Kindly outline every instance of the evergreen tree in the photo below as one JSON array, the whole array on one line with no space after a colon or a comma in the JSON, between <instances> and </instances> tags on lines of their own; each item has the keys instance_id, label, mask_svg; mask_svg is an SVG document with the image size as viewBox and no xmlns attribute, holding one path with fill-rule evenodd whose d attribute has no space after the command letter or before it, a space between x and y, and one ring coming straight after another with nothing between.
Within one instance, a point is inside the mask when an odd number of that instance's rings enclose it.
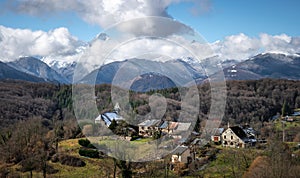
<instances>
[{"instance_id":1,"label":"evergreen tree","mask_svg":"<svg viewBox=\"0 0 300 178\"><path fill-rule=\"evenodd\" d=\"M115 130L117 126L117 122L115 120L114 118L109 126L109 130L110 128L113 132Z\"/></svg>"},{"instance_id":2,"label":"evergreen tree","mask_svg":"<svg viewBox=\"0 0 300 178\"><path fill-rule=\"evenodd\" d=\"M283 117L289 114L289 111L290 109L285 100L282 107L282 111L281 109L282 113L281 112L282 116Z\"/></svg>"}]
</instances>

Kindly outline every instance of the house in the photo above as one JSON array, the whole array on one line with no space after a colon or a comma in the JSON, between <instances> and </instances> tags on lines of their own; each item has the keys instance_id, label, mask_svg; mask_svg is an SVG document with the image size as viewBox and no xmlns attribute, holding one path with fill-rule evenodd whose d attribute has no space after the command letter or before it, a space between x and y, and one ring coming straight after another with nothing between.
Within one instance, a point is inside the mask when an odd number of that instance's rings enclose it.
<instances>
[{"instance_id":1,"label":"house","mask_svg":"<svg viewBox=\"0 0 300 178\"><path fill-rule=\"evenodd\" d=\"M178 126L178 122L168 121L163 121L161 125L160 124L159 128L162 132L162 133L166 134L170 134L173 133L174 129Z\"/></svg>"},{"instance_id":2,"label":"house","mask_svg":"<svg viewBox=\"0 0 300 178\"><path fill-rule=\"evenodd\" d=\"M107 127L109 127L113 119L114 120L118 122L120 121L124 121L124 118L120 116L115 112L108 112L103 114L102 114L98 116L95 120L95 124L101 124L101 122L104 122Z\"/></svg>"},{"instance_id":3,"label":"house","mask_svg":"<svg viewBox=\"0 0 300 178\"><path fill-rule=\"evenodd\" d=\"M182 139L182 137L186 137L187 136L186 134L190 135L189 128L190 130L191 124L192 123L188 123L178 122L177 125L177 127L172 130L174 131L170 134L175 138Z\"/></svg>"},{"instance_id":4,"label":"house","mask_svg":"<svg viewBox=\"0 0 300 178\"><path fill-rule=\"evenodd\" d=\"M159 126L161 122L160 120L145 120L145 121L139 124L138 123L139 131L139 135L142 136L146 137L150 137L157 131L159 131Z\"/></svg>"},{"instance_id":5,"label":"house","mask_svg":"<svg viewBox=\"0 0 300 178\"><path fill-rule=\"evenodd\" d=\"M235 127L230 127L222 133L222 145L225 147L241 148L245 148L246 146L247 141L248 143L248 138L246 133L245 132L242 128L238 126L233 126Z\"/></svg>"},{"instance_id":6,"label":"house","mask_svg":"<svg viewBox=\"0 0 300 178\"><path fill-rule=\"evenodd\" d=\"M287 116L286 115L285 120L288 122L294 122L294 121L293 117Z\"/></svg>"},{"instance_id":7,"label":"house","mask_svg":"<svg viewBox=\"0 0 300 178\"><path fill-rule=\"evenodd\" d=\"M188 164L192 161L191 152L190 154L190 149L186 146L179 146L177 147L176 147L174 151L172 153L171 159L171 163L181 163Z\"/></svg>"},{"instance_id":8,"label":"house","mask_svg":"<svg viewBox=\"0 0 300 178\"><path fill-rule=\"evenodd\" d=\"M222 133L224 132L224 128L213 128L211 137L211 141L215 143L220 143L222 140Z\"/></svg>"},{"instance_id":9,"label":"house","mask_svg":"<svg viewBox=\"0 0 300 178\"><path fill-rule=\"evenodd\" d=\"M174 137L181 139L183 134L189 131L190 127L191 127L191 123L178 122L168 121L162 121L162 122L159 127L163 134L168 134L173 136Z\"/></svg>"},{"instance_id":10,"label":"house","mask_svg":"<svg viewBox=\"0 0 300 178\"><path fill-rule=\"evenodd\" d=\"M247 137L252 139L256 137L257 132L251 127L250 127L247 125L243 126L242 128L247 135Z\"/></svg>"}]
</instances>

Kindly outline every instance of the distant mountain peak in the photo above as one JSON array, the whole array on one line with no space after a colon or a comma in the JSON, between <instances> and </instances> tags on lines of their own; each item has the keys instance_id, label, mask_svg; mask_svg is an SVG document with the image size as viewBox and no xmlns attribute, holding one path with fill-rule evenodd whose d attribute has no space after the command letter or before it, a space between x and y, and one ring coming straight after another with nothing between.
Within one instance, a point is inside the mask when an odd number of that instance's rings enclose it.
<instances>
[{"instance_id":1,"label":"distant mountain peak","mask_svg":"<svg viewBox=\"0 0 300 178\"><path fill-rule=\"evenodd\" d=\"M109 36L105 33L101 33L97 35L95 39L99 39L100 40L105 41L109 40Z\"/></svg>"},{"instance_id":2,"label":"distant mountain peak","mask_svg":"<svg viewBox=\"0 0 300 178\"><path fill-rule=\"evenodd\" d=\"M21 80L33 82L45 82L45 80L41 78L34 76L18 70L12 67L7 64L0 61L0 79L8 79Z\"/></svg>"},{"instance_id":3,"label":"distant mountain peak","mask_svg":"<svg viewBox=\"0 0 300 178\"><path fill-rule=\"evenodd\" d=\"M39 78L43 78L46 81L60 83L69 83L69 81L63 76L58 73L42 61L34 57L21 57L15 61L11 62L8 63L8 65L14 68L19 71L35 76Z\"/></svg>"},{"instance_id":4,"label":"distant mountain peak","mask_svg":"<svg viewBox=\"0 0 300 178\"><path fill-rule=\"evenodd\" d=\"M296 55L277 53L262 53L250 58L235 65L235 69L231 66L226 68L223 70L226 78L230 80L254 80L264 78L272 78L287 79L300 80L300 56Z\"/></svg>"}]
</instances>

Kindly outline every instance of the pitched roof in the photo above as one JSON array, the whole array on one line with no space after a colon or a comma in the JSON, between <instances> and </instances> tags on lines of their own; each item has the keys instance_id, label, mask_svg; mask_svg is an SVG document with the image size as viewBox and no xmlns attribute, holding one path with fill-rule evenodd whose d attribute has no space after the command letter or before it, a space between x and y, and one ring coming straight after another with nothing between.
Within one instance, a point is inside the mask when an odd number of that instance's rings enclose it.
<instances>
[{"instance_id":1,"label":"pitched roof","mask_svg":"<svg viewBox=\"0 0 300 178\"><path fill-rule=\"evenodd\" d=\"M214 128L212 132L215 136L217 135L221 135L223 133L224 129L225 128Z\"/></svg>"},{"instance_id":2,"label":"pitched roof","mask_svg":"<svg viewBox=\"0 0 300 178\"><path fill-rule=\"evenodd\" d=\"M106 116L112 121L113 120L117 120L115 121L120 120L125 120L123 118L116 113L114 112L109 112L102 114Z\"/></svg>"},{"instance_id":3,"label":"pitched roof","mask_svg":"<svg viewBox=\"0 0 300 178\"><path fill-rule=\"evenodd\" d=\"M102 114L95 119L97 121L99 121L101 119L104 121L107 126L111 126L110 125L112 121L112 120L116 120L116 121L120 120L124 120L125 119L117 114L118 113L112 112L109 112Z\"/></svg>"},{"instance_id":4,"label":"pitched roof","mask_svg":"<svg viewBox=\"0 0 300 178\"><path fill-rule=\"evenodd\" d=\"M166 129L169 128L168 129L172 130L176 129L178 125L178 122L167 121L163 121L161 125L158 127L162 129ZM170 127L168 128L168 125Z\"/></svg>"},{"instance_id":5,"label":"pitched roof","mask_svg":"<svg viewBox=\"0 0 300 178\"><path fill-rule=\"evenodd\" d=\"M188 131L191 125L191 123L184 123L178 122L178 127L177 125L176 131Z\"/></svg>"},{"instance_id":6,"label":"pitched roof","mask_svg":"<svg viewBox=\"0 0 300 178\"><path fill-rule=\"evenodd\" d=\"M180 155L188 149L188 147L186 146L179 146L177 147L176 147L174 151L171 153L174 155Z\"/></svg>"},{"instance_id":7,"label":"pitched roof","mask_svg":"<svg viewBox=\"0 0 300 178\"><path fill-rule=\"evenodd\" d=\"M168 126L168 121L163 121L163 123L158 127L161 129L166 129Z\"/></svg>"},{"instance_id":8,"label":"pitched roof","mask_svg":"<svg viewBox=\"0 0 300 178\"><path fill-rule=\"evenodd\" d=\"M242 128L238 126L233 126L235 127L230 127L230 128L239 138L244 139L242 138L247 138L247 136L243 129Z\"/></svg>"},{"instance_id":9,"label":"pitched roof","mask_svg":"<svg viewBox=\"0 0 300 178\"><path fill-rule=\"evenodd\" d=\"M157 126L160 122L160 120L145 120L145 121L137 125L140 126L149 127L153 126Z\"/></svg>"},{"instance_id":10,"label":"pitched roof","mask_svg":"<svg viewBox=\"0 0 300 178\"><path fill-rule=\"evenodd\" d=\"M170 122L169 125L169 129L172 130L176 128L178 126L178 122Z\"/></svg>"},{"instance_id":11,"label":"pitched roof","mask_svg":"<svg viewBox=\"0 0 300 178\"><path fill-rule=\"evenodd\" d=\"M111 121L106 115L102 114L101 117L101 118L105 123L108 127L109 125L110 127Z\"/></svg>"}]
</instances>

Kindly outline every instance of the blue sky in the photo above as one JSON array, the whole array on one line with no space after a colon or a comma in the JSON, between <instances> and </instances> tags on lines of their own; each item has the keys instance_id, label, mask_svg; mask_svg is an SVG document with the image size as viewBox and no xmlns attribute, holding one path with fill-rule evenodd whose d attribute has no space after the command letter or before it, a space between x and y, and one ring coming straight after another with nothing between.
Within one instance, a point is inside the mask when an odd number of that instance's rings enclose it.
<instances>
[{"instance_id":1,"label":"blue sky","mask_svg":"<svg viewBox=\"0 0 300 178\"><path fill-rule=\"evenodd\" d=\"M51 16L39 16L39 17L26 14L21 14L10 12L0 14L0 25L13 28L30 29L34 31L39 30L48 31L57 28L61 27L65 27L69 29L70 33L75 36L79 39L85 41L89 41L93 39L98 33L102 31L100 27L94 24L90 24L84 21L75 14L70 12L50 15Z\"/></svg>"},{"instance_id":2,"label":"blue sky","mask_svg":"<svg viewBox=\"0 0 300 178\"><path fill-rule=\"evenodd\" d=\"M284 33L290 36L300 36L300 24L299 20L300 14L300 1L296 0L215 0L211 2L211 9L207 12L196 15L190 12L195 4L190 2L175 3L169 6L167 12L176 19L196 29L204 38L210 42L221 40L227 36L242 33L252 37L257 36L261 33L266 33L272 35L278 35ZM86 42L90 40L103 30L102 28L95 24L88 23L81 18L74 12L67 12L44 15L29 15L25 13L20 14L12 11L2 11L0 18L0 25L13 28L24 28L34 30L39 30L48 31L55 28L62 27L67 27L71 34Z\"/></svg>"},{"instance_id":3,"label":"blue sky","mask_svg":"<svg viewBox=\"0 0 300 178\"><path fill-rule=\"evenodd\" d=\"M119 22L138 17L154 16L163 17L171 17L195 29L203 38L207 40L215 55L223 59L229 59L244 60L260 53L278 53L291 54L300 53L300 0L294 0L138 0L26 0L0 0L0 49L4 49L0 54L0 60L12 60L22 56L49 56L49 63L52 58L71 61L75 60L79 49L94 38L105 29ZM166 34L171 34L174 30L163 24L155 24L155 28ZM130 31L137 34L146 29L131 23ZM127 47L124 53L133 54L139 46L135 46L131 48ZM176 54L180 57L184 56L176 48L171 47L169 53ZM162 46L156 45L158 52ZM184 43L191 43L187 39Z\"/></svg>"},{"instance_id":4,"label":"blue sky","mask_svg":"<svg viewBox=\"0 0 300 178\"><path fill-rule=\"evenodd\" d=\"M204 36L210 42L218 40L222 40L225 36L238 34L239 33L244 33L250 36L256 36L262 33L267 33L271 35L278 35L284 33L291 36L300 36L300 9L299 11L300 1L296 0L215 0L212 4L212 9L209 13L198 16L194 16L192 13L187 13L192 6L192 3L185 3L174 5L169 8L169 13L175 18L191 26Z\"/></svg>"}]
</instances>

